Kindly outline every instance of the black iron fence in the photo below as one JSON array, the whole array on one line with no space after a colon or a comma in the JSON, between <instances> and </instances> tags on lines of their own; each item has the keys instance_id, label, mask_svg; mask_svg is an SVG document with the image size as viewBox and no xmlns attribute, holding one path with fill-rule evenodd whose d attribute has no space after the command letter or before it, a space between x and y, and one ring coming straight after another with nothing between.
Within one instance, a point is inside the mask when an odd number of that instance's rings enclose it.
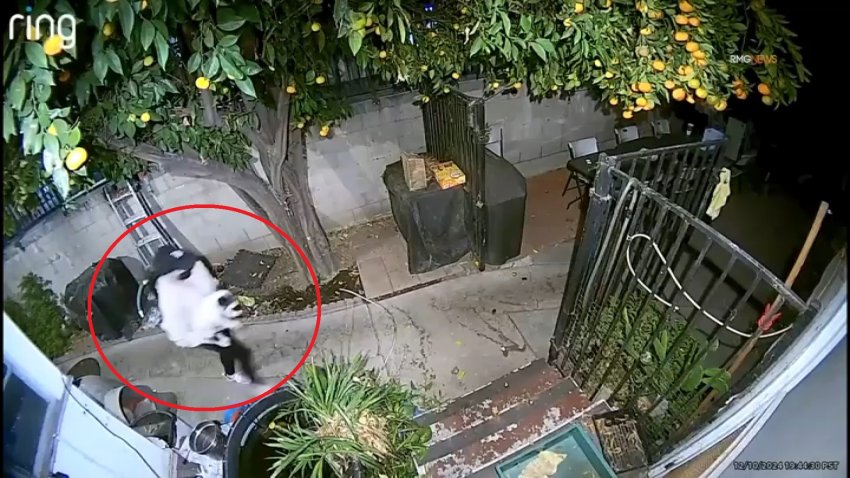
<instances>
[{"instance_id":1,"label":"black iron fence","mask_svg":"<svg viewBox=\"0 0 850 478\"><path fill-rule=\"evenodd\" d=\"M550 362L565 374L573 375L583 390L635 415L650 459L656 460L686 435L710 419L725 400L719 400L707 408L701 405L710 393L725 397L747 386L810 319L815 311L751 256L695 216L704 211L713 187L716 159L710 149L690 147L692 160L666 163L665 157L673 149L655 150L631 156L632 163L602 157L591 195L586 224L574 256L550 351ZM731 376L726 369L731 358L741 350L755 329L768 328L741 368ZM782 317L770 327L762 316L768 303L783 298ZM629 171L647 180L638 181Z\"/></svg>"},{"instance_id":2,"label":"black iron fence","mask_svg":"<svg viewBox=\"0 0 850 478\"><path fill-rule=\"evenodd\" d=\"M465 190L467 202L467 222L473 257L480 270L484 269L484 253L486 233L486 216L484 207L485 147L488 137L485 125L485 112L483 102L457 91L438 96L423 105L423 120L427 153L442 161L452 161L462 170L466 177Z\"/></svg>"}]
</instances>

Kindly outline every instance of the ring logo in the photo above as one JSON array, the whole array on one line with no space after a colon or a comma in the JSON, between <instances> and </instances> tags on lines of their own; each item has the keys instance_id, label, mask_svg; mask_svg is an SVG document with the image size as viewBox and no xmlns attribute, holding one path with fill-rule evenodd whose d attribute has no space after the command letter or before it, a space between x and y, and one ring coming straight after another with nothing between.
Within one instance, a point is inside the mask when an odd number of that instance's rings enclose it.
<instances>
[{"instance_id":1,"label":"ring logo","mask_svg":"<svg viewBox=\"0 0 850 478\"><path fill-rule=\"evenodd\" d=\"M62 45L63 49L74 49L76 42L76 18L70 14L64 14L55 19L50 14L42 14L35 18L29 14L33 9L27 6L26 11L29 15L16 14L11 17L9 23L9 39L14 41L15 35L15 28L18 21L24 22L25 26L25 36L27 40L33 41L37 41L42 38L43 29L46 23L47 33L51 36L59 36L62 41Z\"/></svg>"}]
</instances>

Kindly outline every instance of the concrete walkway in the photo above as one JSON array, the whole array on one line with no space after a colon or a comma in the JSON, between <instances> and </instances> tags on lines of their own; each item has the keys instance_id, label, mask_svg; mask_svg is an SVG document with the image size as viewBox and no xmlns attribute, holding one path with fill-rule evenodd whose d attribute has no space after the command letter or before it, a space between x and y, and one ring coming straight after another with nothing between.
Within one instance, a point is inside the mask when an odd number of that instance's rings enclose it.
<instances>
[{"instance_id":1,"label":"concrete walkway","mask_svg":"<svg viewBox=\"0 0 850 478\"><path fill-rule=\"evenodd\" d=\"M454 398L476 389L537 358L546 356L565 282L570 246L564 244L519 262L512 267L452 279L385 300L378 305L363 303L322 316L321 329L310 359L318 360L329 353L351 356L360 353L370 356L371 363L405 383L409 382L443 400ZM224 381L217 354L208 351L179 349L160 334L108 347L105 352L116 369L134 383L148 385L160 392L176 392L179 403L193 406L218 406L242 401L265 390ZM251 348L261 376L271 385L291 371L305 351L315 325L314 317L271 323L246 324L237 335ZM182 412L182 418L191 423L213 418L221 419L223 413ZM71 367L76 359L59 365L64 371Z\"/></svg>"}]
</instances>

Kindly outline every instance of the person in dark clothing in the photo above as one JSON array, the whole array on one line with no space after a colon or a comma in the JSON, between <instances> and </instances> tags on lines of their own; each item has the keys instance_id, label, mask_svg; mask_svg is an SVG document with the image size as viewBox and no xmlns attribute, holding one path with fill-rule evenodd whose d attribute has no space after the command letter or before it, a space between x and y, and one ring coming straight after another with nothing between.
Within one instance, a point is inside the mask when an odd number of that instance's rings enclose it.
<instances>
[{"instance_id":1,"label":"person in dark clothing","mask_svg":"<svg viewBox=\"0 0 850 478\"><path fill-rule=\"evenodd\" d=\"M229 380L245 384L256 383L257 379L252 363L250 350L235 337L233 331L241 326L241 322L235 319L241 315L238 302L231 292L221 287L213 275L210 263L197 254L170 246L164 246L158 250L153 262L152 280L154 284L159 308L162 315L161 327L172 342L179 347L200 348L217 352L224 368L225 377ZM236 361L240 364L241 371L236 371Z\"/></svg>"}]
</instances>

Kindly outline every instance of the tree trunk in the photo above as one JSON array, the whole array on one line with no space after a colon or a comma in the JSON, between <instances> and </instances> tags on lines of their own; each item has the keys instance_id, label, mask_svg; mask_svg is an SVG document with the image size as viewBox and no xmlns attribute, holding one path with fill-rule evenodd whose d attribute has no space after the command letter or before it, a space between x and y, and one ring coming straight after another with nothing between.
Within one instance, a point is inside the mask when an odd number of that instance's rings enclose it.
<instances>
[{"instance_id":1,"label":"tree trunk","mask_svg":"<svg viewBox=\"0 0 850 478\"><path fill-rule=\"evenodd\" d=\"M194 150L186 149L182 155L165 153L150 145L133 145L118 141L105 141L113 149L132 154L141 159L158 164L163 172L179 176L219 181L231 186L253 212L269 220L287 234L302 250L309 260L315 273L321 281L332 278L338 271L327 236L319 220L310 192L307 171L306 137L302 130L289 128L289 95L280 91L276 107L268 108L262 105L256 105L261 128L242 130L257 151L268 182L264 181L252 168L236 171L220 162L202 160ZM216 126L220 120L208 95L201 95L205 102L205 123ZM307 280L312 282L304 262L298 253L286 243L295 264ZM281 237L282 244L287 242Z\"/></svg>"}]
</instances>

